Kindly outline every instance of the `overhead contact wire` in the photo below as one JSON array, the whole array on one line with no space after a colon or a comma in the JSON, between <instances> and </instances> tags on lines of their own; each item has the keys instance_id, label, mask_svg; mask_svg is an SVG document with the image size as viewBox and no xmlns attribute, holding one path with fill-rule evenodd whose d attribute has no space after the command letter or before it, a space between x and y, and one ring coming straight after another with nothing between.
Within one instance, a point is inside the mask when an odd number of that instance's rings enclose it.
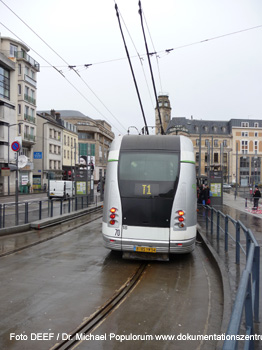
<instances>
[{"instance_id":1,"label":"overhead contact wire","mask_svg":"<svg viewBox=\"0 0 262 350\"><path fill-rule=\"evenodd\" d=\"M161 116L160 111L158 100L157 96L155 83L150 58L147 42L144 29L142 12L141 1L139 0L139 12L141 20L141 24L143 33L146 50L147 54L148 62L149 64L152 81L154 91L156 102L158 113L160 124L161 130L161 134L164 135L165 133L162 124Z\"/></svg>"},{"instance_id":2,"label":"overhead contact wire","mask_svg":"<svg viewBox=\"0 0 262 350\"><path fill-rule=\"evenodd\" d=\"M124 45L129 63L136 90L139 101L140 106L147 134L149 135L149 133L145 115L141 99L137 84L131 61L130 57L126 43L122 28L120 18L117 4L115 2L116 17L117 15L120 30Z\"/></svg>"}]
</instances>

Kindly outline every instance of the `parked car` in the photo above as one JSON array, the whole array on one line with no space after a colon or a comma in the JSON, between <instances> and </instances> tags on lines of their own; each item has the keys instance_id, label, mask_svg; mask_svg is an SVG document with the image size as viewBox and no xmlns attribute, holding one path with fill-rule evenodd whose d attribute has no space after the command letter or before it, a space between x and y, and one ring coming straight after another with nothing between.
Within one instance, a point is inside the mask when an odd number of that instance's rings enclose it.
<instances>
[{"instance_id":1,"label":"parked car","mask_svg":"<svg viewBox=\"0 0 262 350\"><path fill-rule=\"evenodd\" d=\"M224 183L223 185L223 189L231 189L231 185L229 184Z\"/></svg>"}]
</instances>

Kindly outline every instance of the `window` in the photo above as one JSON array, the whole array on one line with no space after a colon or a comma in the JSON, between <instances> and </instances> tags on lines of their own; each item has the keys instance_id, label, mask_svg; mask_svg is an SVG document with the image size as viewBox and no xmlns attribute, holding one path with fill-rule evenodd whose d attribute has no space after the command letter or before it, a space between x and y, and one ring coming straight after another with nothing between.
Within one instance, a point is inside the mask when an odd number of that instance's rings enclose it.
<instances>
[{"instance_id":1,"label":"window","mask_svg":"<svg viewBox=\"0 0 262 350\"><path fill-rule=\"evenodd\" d=\"M22 68L21 64L18 64L18 74L21 75L22 73Z\"/></svg>"},{"instance_id":2,"label":"window","mask_svg":"<svg viewBox=\"0 0 262 350\"><path fill-rule=\"evenodd\" d=\"M243 137L248 137L249 135L249 133L247 132L242 132L241 135Z\"/></svg>"},{"instance_id":3,"label":"window","mask_svg":"<svg viewBox=\"0 0 262 350\"><path fill-rule=\"evenodd\" d=\"M18 47L15 45L10 43L10 57L17 57L17 55Z\"/></svg>"},{"instance_id":4,"label":"window","mask_svg":"<svg viewBox=\"0 0 262 350\"><path fill-rule=\"evenodd\" d=\"M208 147L209 143L209 139L205 139L205 146Z\"/></svg>"},{"instance_id":5,"label":"window","mask_svg":"<svg viewBox=\"0 0 262 350\"><path fill-rule=\"evenodd\" d=\"M247 154L248 152L248 141L246 140L242 140L241 143L241 153L243 154Z\"/></svg>"},{"instance_id":6,"label":"window","mask_svg":"<svg viewBox=\"0 0 262 350\"><path fill-rule=\"evenodd\" d=\"M249 127L249 122L241 122L241 127Z\"/></svg>"},{"instance_id":7,"label":"window","mask_svg":"<svg viewBox=\"0 0 262 350\"><path fill-rule=\"evenodd\" d=\"M258 137L258 132L255 132L254 135L256 137Z\"/></svg>"},{"instance_id":8,"label":"window","mask_svg":"<svg viewBox=\"0 0 262 350\"><path fill-rule=\"evenodd\" d=\"M196 155L196 162L199 162L199 152L197 152Z\"/></svg>"},{"instance_id":9,"label":"window","mask_svg":"<svg viewBox=\"0 0 262 350\"><path fill-rule=\"evenodd\" d=\"M29 115L29 107L27 106L25 106L25 111L26 121L28 119Z\"/></svg>"},{"instance_id":10,"label":"window","mask_svg":"<svg viewBox=\"0 0 262 350\"><path fill-rule=\"evenodd\" d=\"M205 126L204 129L204 131L208 132L208 126Z\"/></svg>"},{"instance_id":11,"label":"window","mask_svg":"<svg viewBox=\"0 0 262 350\"><path fill-rule=\"evenodd\" d=\"M22 93L22 89L21 84L18 84L18 95L21 95Z\"/></svg>"},{"instance_id":12,"label":"window","mask_svg":"<svg viewBox=\"0 0 262 350\"><path fill-rule=\"evenodd\" d=\"M29 101L29 87L25 86L25 100Z\"/></svg>"},{"instance_id":13,"label":"window","mask_svg":"<svg viewBox=\"0 0 262 350\"><path fill-rule=\"evenodd\" d=\"M0 65L0 96L9 100L10 98L10 72L2 67Z\"/></svg>"},{"instance_id":14,"label":"window","mask_svg":"<svg viewBox=\"0 0 262 350\"><path fill-rule=\"evenodd\" d=\"M258 152L258 142L256 139L254 142L254 151L256 155Z\"/></svg>"},{"instance_id":15,"label":"window","mask_svg":"<svg viewBox=\"0 0 262 350\"><path fill-rule=\"evenodd\" d=\"M223 140L223 146L226 147L227 147L227 140Z\"/></svg>"},{"instance_id":16,"label":"window","mask_svg":"<svg viewBox=\"0 0 262 350\"><path fill-rule=\"evenodd\" d=\"M148 151L142 151L138 152L123 152L120 154L119 165L119 176L120 192L123 197L134 197L157 196L161 195L161 198L171 198L174 196L175 186L178 176L179 170L179 156L174 153L163 153L165 152L156 153Z\"/></svg>"},{"instance_id":17,"label":"window","mask_svg":"<svg viewBox=\"0 0 262 350\"><path fill-rule=\"evenodd\" d=\"M259 127L259 123L257 122L255 122L254 125L255 128L258 128Z\"/></svg>"},{"instance_id":18,"label":"window","mask_svg":"<svg viewBox=\"0 0 262 350\"><path fill-rule=\"evenodd\" d=\"M199 146L199 139L196 139L196 146Z\"/></svg>"},{"instance_id":19,"label":"window","mask_svg":"<svg viewBox=\"0 0 262 350\"><path fill-rule=\"evenodd\" d=\"M214 141L214 147L218 147L218 140L216 138Z\"/></svg>"},{"instance_id":20,"label":"window","mask_svg":"<svg viewBox=\"0 0 262 350\"><path fill-rule=\"evenodd\" d=\"M21 115L21 104L18 104L18 115Z\"/></svg>"},{"instance_id":21,"label":"window","mask_svg":"<svg viewBox=\"0 0 262 350\"><path fill-rule=\"evenodd\" d=\"M214 132L217 132L217 128L218 130L217 126L214 126L213 129Z\"/></svg>"},{"instance_id":22,"label":"window","mask_svg":"<svg viewBox=\"0 0 262 350\"><path fill-rule=\"evenodd\" d=\"M214 163L218 163L218 153L214 153Z\"/></svg>"}]
</instances>

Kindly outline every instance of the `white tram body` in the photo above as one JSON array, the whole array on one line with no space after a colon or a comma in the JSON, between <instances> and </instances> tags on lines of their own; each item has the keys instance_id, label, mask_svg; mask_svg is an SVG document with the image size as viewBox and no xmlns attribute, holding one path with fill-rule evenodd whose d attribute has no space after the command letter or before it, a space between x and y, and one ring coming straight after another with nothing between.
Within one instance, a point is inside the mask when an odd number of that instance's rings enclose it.
<instances>
[{"instance_id":1,"label":"white tram body","mask_svg":"<svg viewBox=\"0 0 262 350\"><path fill-rule=\"evenodd\" d=\"M114 140L111 145L108 160L105 188L102 229L104 246L112 250L119 250L125 252L133 252L139 256L152 253L168 254L173 253L188 253L194 249L196 237L197 211L196 180L194 151L191 140L184 136L140 135L125 135Z\"/></svg>"}]
</instances>

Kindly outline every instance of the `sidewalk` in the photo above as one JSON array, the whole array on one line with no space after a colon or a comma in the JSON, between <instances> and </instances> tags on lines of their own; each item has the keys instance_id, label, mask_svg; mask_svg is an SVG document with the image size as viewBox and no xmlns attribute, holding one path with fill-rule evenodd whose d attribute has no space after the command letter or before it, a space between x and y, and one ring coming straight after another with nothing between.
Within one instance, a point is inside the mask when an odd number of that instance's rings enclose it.
<instances>
[{"instance_id":1,"label":"sidewalk","mask_svg":"<svg viewBox=\"0 0 262 350\"><path fill-rule=\"evenodd\" d=\"M258 210L253 210L253 198L251 203L250 198L245 198L239 197L237 196L235 200L235 194L232 194L224 192L223 195L224 203L223 205L242 211L257 217L262 218L262 201L260 198Z\"/></svg>"},{"instance_id":2,"label":"sidewalk","mask_svg":"<svg viewBox=\"0 0 262 350\"><path fill-rule=\"evenodd\" d=\"M219 241L217 241L216 232L216 227L214 224L214 232L212 236L210 232L211 227L209 222L208 232L206 232L206 216L204 208L199 207L198 219L198 223L201 235L205 238L219 257L220 264L223 264L222 268L226 270L227 277L230 287L227 291L233 302L234 302L237 289L239 285L239 281L246 262L245 255L241 253L241 258L240 265L235 264L235 244L230 240L228 253L225 252L224 247L224 235L221 229ZM258 210L253 210L253 199L251 203L250 198L236 197L236 199L234 194L223 192L223 205L214 206L215 209L219 210L224 214L230 215L233 219L241 221L245 226L247 228L251 230L255 237L260 247L262 246L262 200L261 198ZM260 268L260 300L259 311L260 323L255 324L255 334L262 334L262 286L261 282L262 278L262 271ZM262 349L262 342L261 340L255 344L255 349ZM245 245L245 238L243 233L241 233L241 243ZM233 223L231 227L233 238L235 235ZM260 249L260 265L262 261L262 249ZM220 223L223 227L223 218Z\"/></svg>"}]
</instances>

